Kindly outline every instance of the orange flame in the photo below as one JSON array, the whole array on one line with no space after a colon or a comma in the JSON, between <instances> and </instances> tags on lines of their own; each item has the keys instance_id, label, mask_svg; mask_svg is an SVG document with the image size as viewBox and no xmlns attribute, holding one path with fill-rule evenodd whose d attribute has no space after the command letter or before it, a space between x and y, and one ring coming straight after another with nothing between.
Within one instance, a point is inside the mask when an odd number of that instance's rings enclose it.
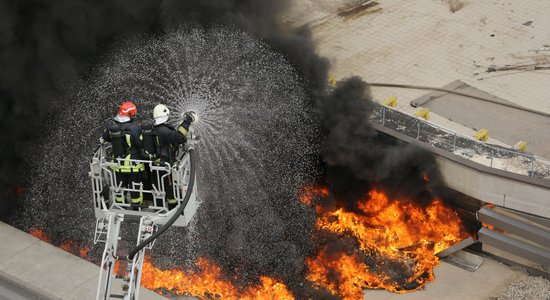
<instances>
[{"instance_id":1,"label":"orange flame","mask_svg":"<svg viewBox=\"0 0 550 300\"><path fill-rule=\"evenodd\" d=\"M48 243L50 243L50 241L48 237L46 235L43 230L39 229L33 229L29 231L29 234L39 239Z\"/></svg>"},{"instance_id":2,"label":"orange flame","mask_svg":"<svg viewBox=\"0 0 550 300\"><path fill-rule=\"evenodd\" d=\"M325 288L335 295L339 295L350 299L361 297L363 288L380 288L399 293L416 290L426 283L434 280L433 269L438 263L436 253L467 237L459 217L454 211L444 205L440 199L434 199L428 207L422 208L412 201L390 199L382 191L372 190L358 204L359 212L347 211L343 208L327 211L317 206L318 217L316 224L318 229L334 233L339 236L352 237L357 241L360 252L365 257L376 260L376 264L367 265L355 254L338 253L327 256L326 247L317 257L308 259L306 263L309 269L307 279ZM392 267L383 268L384 263L392 264ZM395 272L395 267L399 267L400 272Z\"/></svg>"},{"instance_id":3,"label":"orange flame","mask_svg":"<svg viewBox=\"0 0 550 300\"><path fill-rule=\"evenodd\" d=\"M276 299L287 300L294 299L294 297L283 283L269 277L261 277L257 285L241 290L234 286L230 281L223 279L221 268L203 258L197 259L196 265L200 271L186 273L180 270L162 270L154 266L151 262L149 257L145 257L142 272L141 286L160 292L167 290L174 294L185 294L207 299L211 299L214 294L215 298L228 299ZM71 240L67 240L57 246L70 253L78 254L82 257L86 257L90 249L86 246L81 248ZM115 261L114 270L115 275L127 276L126 264L119 261ZM51 241L43 231L39 229L33 229L28 233L46 242L51 243Z\"/></svg>"},{"instance_id":4,"label":"orange flame","mask_svg":"<svg viewBox=\"0 0 550 300\"><path fill-rule=\"evenodd\" d=\"M311 205L315 197L316 198L321 197L325 197L329 195L329 191L328 188L324 187L317 187L319 188L311 187L306 187L298 197L299 201L307 205Z\"/></svg>"},{"instance_id":5,"label":"orange flame","mask_svg":"<svg viewBox=\"0 0 550 300\"><path fill-rule=\"evenodd\" d=\"M79 253L80 257L84 257L83 258L87 257L89 252L90 248L86 246L83 246L85 247L79 249Z\"/></svg>"},{"instance_id":6,"label":"orange flame","mask_svg":"<svg viewBox=\"0 0 550 300\"><path fill-rule=\"evenodd\" d=\"M68 252L72 252L72 251L74 248L74 242L70 240L68 240L64 242L58 247Z\"/></svg>"},{"instance_id":7,"label":"orange flame","mask_svg":"<svg viewBox=\"0 0 550 300\"><path fill-rule=\"evenodd\" d=\"M141 286L149 289L158 290L167 289L176 294L185 294L203 298L230 299L295 299L288 290L285 285L269 277L261 277L259 285L249 287L244 290L239 290L230 282L224 279L220 268L204 258L197 259L196 265L200 271L187 273L177 269L171 270L162 270L154 266L148 257L146 257L143 265Z\"/></svg>"},{"instance_id":8,"label":"orange flame","mask_svg":"<svg viewBox=\"0 0 550 300\"><path fill-rule=\"evenodd\" d=\"M307 188L299 196L299 200L306 205L314 205L317 214L316 226L318 230L330 232L340 237L353 238L358 245L353 251L331 250L328 244L323 246L317 255L306 259L307 272L306 277L316 287L325 289L329 292L344 299L361 299L363 288L382 288L392 292L403 293L421 288L424 284L434 280L433 269L438 263L436 253L467 237L458 215L439 199L435 199L426 207L421 207L412 201L391 199L381 191L373 190L357 202L357 211L349 211L343 208L328 209L314 203L317 198L329 196L329 190L325 188ZM161 293L168 291L172 294L184 294L209 299L294 299L293 295L283 283L268 277L260 277L256 284L243 288L235 286L222 272L221 268L205 258L200 258L195 262L196 268L185 272L179 269L163 270L153 265L150 258L146 257L143 265L141 285ZM77 249L73 241L66 241L59 246L64 250L80 254L83 258L88 255L89 247ZM36 229L29 232L34 236L48 242L51 242L42 230ZM117 261L115 265L115 272L120 275L126 274L126 268Z\"/></svg>"},{"instance_id":9,"label":"orange flame","mask_svg":"<svg viewBox=\"0 0 550 300\"><path fill-rule=\"evenodd\" d=\"M305 261L309 271L307 279L326 289L334 295L338 295L345 299L361 299L363 287L377 288L382 287L382 283L383 279L370 272L365 264L360 259L357 254L347 254L340 252L330 257L325 249L315 258L309 258ZM338 274L337 278L333 274Z\"/></svg>"}]
</instances>

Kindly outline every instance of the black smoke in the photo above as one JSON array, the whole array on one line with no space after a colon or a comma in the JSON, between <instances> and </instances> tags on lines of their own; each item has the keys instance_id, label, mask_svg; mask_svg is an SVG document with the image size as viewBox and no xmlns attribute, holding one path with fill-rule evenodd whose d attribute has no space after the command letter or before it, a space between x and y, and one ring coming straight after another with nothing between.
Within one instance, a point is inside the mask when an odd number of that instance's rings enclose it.
<instances>
[{"instance_id":1,"label":"black smoke","mask_svg":"<svg viewBox=\"0 0 550 300\"><path fill-rule=\"evenodd\" d=\"M42 124L65 125L50 121L68 105L69 97L75 81L88 78L91 68L109 51L113 41L139 34L160 35L183 24L194 24L205 27L221 23L229 23L265 41L275 50L279 52L300 71L320 123L322 150L320 160L323 165L327 183L338 198L348 199L353 207L353 201L372 186L380 186L389 191L423 200L435 190L423 180L425 175L429 176L431 184L439 184L439 177L434 158L426 152L379 135L368 123L367 117L374 107L369 95L368 84L356 77L340 82L334 90L326 88L329 62L318 55L307 28L289 29L279 24L278 18L288 6L289 1L241 0L178 1L174 0L100 0L96 1L68 0L50 1L44 0L2 1L0 5L0 75L0 125L3 140L1 150L0 179L2 186L2 218L8 221L13 209L18 209L16 202L27 181L21 170L32 167L33 163L23 154L50 131L55 129ZM244 276L242 281L251 280L262 274L279 274L297 293L307 295L307 289L292 282L292 277L303 271L303 265L281 268L278 264L254 267L252 263L243 264L249 268L245 274L235 267L238 262L229 259L224 266L225 257L236 258L232 253L225 254L217 259L226 272ZM313 219L306 218L304 227L313 228ZM258 233L242 231L251 241ZM285 252L274 253L273 262L279 257L284 260ZM288 232L290 236L299 230Z\"/></svg>"},{"instance_id":2,"label":"black smoke","mask_svg":"<svg viewBox=\"0 0 550 300\"><path fill-rule=\"evenodd\" d=\"M275 18L287 5L287 1L225 0L212 1L102 0L97 1L69 0L52 1L42 0L25 0L19 1L1 0L0 5L0 127L3 141L0 150L0 182L2 189L2 218L8 217L20 190L25 186L26 178L21 178L21 169L29 168L23 149L31 147L44 133L43 123L57 114L67 105L65 96L70 92L72 84L78 79L85 79L91 66L106 52L113 41L140 33L161 33L180 24L193 22L207 26L219 22L231 22L243 28L269 35L279 29L275 25Z\"/></svg>"}]
</instances>

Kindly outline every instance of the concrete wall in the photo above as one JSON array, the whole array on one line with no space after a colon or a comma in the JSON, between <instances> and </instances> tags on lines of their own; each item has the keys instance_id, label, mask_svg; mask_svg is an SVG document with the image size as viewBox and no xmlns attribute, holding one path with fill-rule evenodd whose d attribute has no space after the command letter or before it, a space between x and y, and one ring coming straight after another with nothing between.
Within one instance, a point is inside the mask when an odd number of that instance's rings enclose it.
<instances>
[{"instance_id":1,"label":"concrete wall","mask_svg":"<svg viewBox=\"0 0 550 300\"><path fill-rule=\"evenodd\" d=\"M448 186L453 189L480 200L504 207L548 218L550 218L550 187L547 187L523 181L518 181L512 178L486 172L473 168L441 156L437 156L437 160L441 171Z\"/></svg>"},{"instance_id":2,"label":"concrete wall","mask_svg":"<svg viewBox=\"0 0 550 300\"><path fill-rule=\"evenodd\" d=\"M435 154L443 176L448 186L457 191L485 202L543 217L550 218L550 181L526 176L488 167L454 154L432 146L387 128L374 124L373 126L380 132L394 137L404 142L415 145Z\"/></svg>"}]
</instances>

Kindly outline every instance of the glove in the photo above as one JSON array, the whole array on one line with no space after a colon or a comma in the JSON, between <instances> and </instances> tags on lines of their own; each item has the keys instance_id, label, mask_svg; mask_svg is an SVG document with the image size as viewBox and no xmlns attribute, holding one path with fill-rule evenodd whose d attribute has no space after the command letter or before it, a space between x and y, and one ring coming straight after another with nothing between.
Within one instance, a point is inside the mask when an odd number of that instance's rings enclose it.
<instances>
[{"instance_id":1,"label":"glove","mask_svg":"<svg viewBox=\"0 0 550 300\"><path fill-rule=\"evenodd\" d=\"M102 144L105 142L103 138L104 137L100 137L99 141L101 145Z\"/></svg>"}]
</instances>

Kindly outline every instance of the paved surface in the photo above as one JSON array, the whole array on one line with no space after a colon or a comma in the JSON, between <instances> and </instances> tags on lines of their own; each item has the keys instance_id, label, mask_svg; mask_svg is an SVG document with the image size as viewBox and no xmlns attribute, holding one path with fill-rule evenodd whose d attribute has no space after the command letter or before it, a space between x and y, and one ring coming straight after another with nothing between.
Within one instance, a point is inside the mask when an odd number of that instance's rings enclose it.
<instances>
[{"instance_id":1,"label":"paved surface","mask_svg":"<svg viewBox=\"0 0 550 300\"><path fill-rule=\"evenodd\" d=\"M0 272L0 300L20 300L33 299L40 300L59 299L41 290L34 288L28 288L25 283L4 272Z\"/></svg>"},{"instance_id":2,"label":"paved surface","mask_svg":"<svg viewBox=\"0 0 550 300\"><path fill-rule=\"evenodd\" d=\"M529 141L528 151L546 158L550 158L550 118L545 116L535 114L466 97L449 94L443 94L439 92L432 92L414 101L420 103L425 103L421 106L427 107L432 111L448 119L463 125L474 129L478 129L490 127L489 135L510 145L513 145L521 140ZM511 103L505 99L497 98L457 81L449 86L449 85L444 88L453 89L457 88L461 92L476 95L504 103Z\"/></svg>"},{"instance_id":3,"label":"paved surface","mask_svg":"<svg viewBox=\"0 0 550 300\"><path fill-rule=\"evenodd\" d=\"M370 82L397 83L441 87L456 80L460 80L478 89L523 106L550 113L550 70L526 71L515 71L484 73L490 65L546 63L550 57L550 51L532 51L550 43L549 18L550 2L545 0L530 0L460 1L465 5L455 13L450 12L448 1L404 0L378 0L378 5L352 15L338 16L336 5L347 6L360 1L337 1L331 6L323 5L326 1L317 1L317 7L308 0L296 0L294 16L304 15L308 9L314 18L287 17L297 25L309 22L313 27L313 36L317 43L320 54L330 59L332 63L332 72L338 79L358 75ZM398 97L398 109L413 114L416 109L408 105L411 101L425 94L425 91L388 88L372 88L373 96L379 101L394 95ZM430 121L471 137L474 131L471 124L462 125L433 113ZM511 125L507 128L518 136L522 136L526 132ZM465 106L461 111L464 115L472 112ZM482 127L488 127L490 132L493 125L488 122ZM479 119L483 119L484 115L480 113Z\"/></svg>"},{"instance_id":4,"label":"paved surface","mask_svg":"<svg viewBox=\"0 0 550 300\"><path fill-rule=\"evenodd\" d=\"M526 277L522 272L510 270L510 268L492 260L485 259L483 264L476 272L471 272L446 263L442 263L435 268L434 273L436 277L435 281L424 286L422 290L417 291L405 294L396 294L381 290L364 290L364 299L374 300L381 299L391 300L394 299L404 300L445 299L493 299L501 295L510 284Z\"/></svg>"},{"instance_id":5,"label":"paved surface","mask_svg":"<svg viewBox=\"0 0 550 300\"><path fill-rule=\"evenodd\" d=\"M37 299L31 295L44 295L45 299L95 299L96 292L99 275L99 267L89 262L42 241L8 225L0 222L0 280L0 298L15 299L20 295L24 299ZM142 289L140 293L140 299L166 299L148 290Z\"/></svg>"}]
</instances>

